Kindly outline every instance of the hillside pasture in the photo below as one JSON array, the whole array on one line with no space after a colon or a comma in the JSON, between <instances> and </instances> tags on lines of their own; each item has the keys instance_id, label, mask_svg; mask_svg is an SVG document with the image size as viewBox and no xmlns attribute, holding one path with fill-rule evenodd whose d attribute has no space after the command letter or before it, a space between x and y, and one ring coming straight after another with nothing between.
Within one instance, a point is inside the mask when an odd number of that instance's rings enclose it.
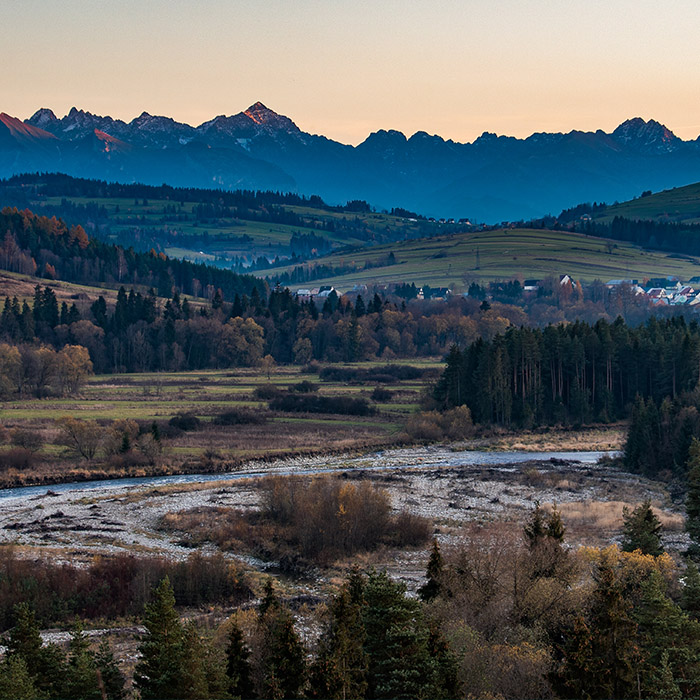
<instances>
[{"instance_id":1,"label":"hillside pasture","mask_svg":"<svg viewBox=\"0 0 700 700\"><path fill-rule=\"evenodd\" d=\"M306 264L312 268L317 264L354 266L355 272L291 285L296 288L331 284L344 292L359 284L383 284L404 282L463 290L473 281L482 282L518 278L522 280L530 278L538 279L565 274L586 282L625 278L642 280L646 278L674 275L686 280L700 273L700 260L693 258L682 259L659 252L649 251L630 244L571 232L534 229L501 229L471 233L463 233L382 245L372 248L332 254ZM291 270L292 266L255 273L261 276L273 276ZM383 260L393 251L396 264L365 268Z\"/></svg>"}]
</instances>

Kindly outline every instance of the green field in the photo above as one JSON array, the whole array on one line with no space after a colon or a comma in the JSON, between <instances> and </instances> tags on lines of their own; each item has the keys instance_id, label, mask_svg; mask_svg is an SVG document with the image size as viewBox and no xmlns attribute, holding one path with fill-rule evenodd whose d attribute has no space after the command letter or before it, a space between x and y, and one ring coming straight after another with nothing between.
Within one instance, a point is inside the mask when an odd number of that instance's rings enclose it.
<instances>
[{"instance_id":1,"label":"green field","mask_svg":"<svg viewBox=\"0 0 700 700\"><path fill-rule=\"evenodd\" d=\"M414 240L346 253L329 255L308 264L354 265L358 271L337 277L292 285L297 288L332 284L341 291L347 291L357 284L379 284L395 282L413 282L417 285L449 286L455 290L465 289L471 281L487 281L519 277L541 279L551 275L567 274L584 281L624 278L637 279L670 275L688 279L700 273L700 259L683 259L658 252L648 251L624 242L611 242L605 239L570 232L527 229L504 229ZM364 269L365 264L384 259L392 251L397 264ZM291 268L275 268L274 272L282 272Z\"/></svg>"},{"instance_id":2,"label":"green field","mask_svg":"<svg viewBox=\"0 0 700 700\"><path fill-rule=\"evenodd\" d=\"M77 205L96 205L106 210L113 238L139 230L146 234L169 234L172 239L198 237L197 245L171 245L164 251L170 256L213 263L218 259L222 264L235 256L288 255L291 235L313 233L326 239L333 248L370 245L376 240L415 238L424 233L439 231L441 224L417 221L376 212L360 213L284 205L283 209L305 218L306 226L291 225L233 218L225 218L205 223L195 221L194 211L198 203L189 201L179 202L154 199L140 200L132 198L59 197L39 197L31 204L39 214L43 206L58 207L64 199ZM343 220L358 223L362 233L361 237L350 236L345 232L335 233L332 226ZM172 214L166 214L166 207L178 207L178 214L190 220L178 222Z\"/></svg>"},{"instance_id":3,"label":"green field","mask_svg":"<svg viewBox=\"0 0 700 700\"><path fill-rule=\"evenodd\" d=\"M56 481L113 475L231 469L248 459L268 459L281 456L377 448L398 442L409 414L417 410L426 384L435 378L443 366L440 361L423 359L412 362L396 362L432 370L432 376L417 380L407 380L381 385L392 392L389 400L374 401L371 397L375 384L320 381L318 374L302 373L299 367L277 367L269 377L258 369L92 376L77 397L11 400L0 404L0 431L6 443L0 446L0 457L14 449L11 435L19 429L41 436L42 444L31 468L15 469L4 466L0 471L0 486L41 480ZM98 421L106 435L113 421L129 419L149 427L155 420L163 431L164 452L157 465L134 464L105 456L90 462L69 454L61 444L55 419L66 417ZM313 382L320 396L364 398L378 411L374 416L269 411L268 401L255 396L256 387L273 384L281 391L302 381ZM261 424L219 425L214 419L231 409L247 409L267 419ZM168 434L168 422L174 415L191 413L202 422L198 429L174 435ZM357 363L351 367L384 366L379 363Z\"/></svg>"},{"instance_id":4,"label":"green field","mask_svg":"<svg viewBox=\"0 0 700 700\"><path fill-rule=\"evenodd\" d=\"M601 222L609 222L616 216L632 219L648 219L660 221L692 223L700 223L700 182L683 187L675 188L607 207L594 217Z\"/></svg>"}]
</instances>

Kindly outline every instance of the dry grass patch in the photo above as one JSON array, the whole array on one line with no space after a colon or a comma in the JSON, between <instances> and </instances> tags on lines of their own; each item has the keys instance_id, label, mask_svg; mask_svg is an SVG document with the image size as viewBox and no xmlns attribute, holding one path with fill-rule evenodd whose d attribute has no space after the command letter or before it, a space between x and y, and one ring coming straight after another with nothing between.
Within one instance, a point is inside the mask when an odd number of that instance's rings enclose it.
<instances>
[{"instance_id":1,"label":"dry grass patch","mask_svg":"<svg viewBox=\"0 0 700 700\"><path fill-rule=\"evenodd\" d=\"M632 510L637 504L624 501L615 500L611 501L578 501L557 503L557 507L567 528L570 532L568 539L592 539L601 541L609 541L610 533L621 532L623 525L622 508L626 507ZM682 515L677 513L669 513L654 506L653 511L659 519L665 531L684 531L684 519ZM552 507L544 505L548 510Z\"/></svg>"}]
</instances>

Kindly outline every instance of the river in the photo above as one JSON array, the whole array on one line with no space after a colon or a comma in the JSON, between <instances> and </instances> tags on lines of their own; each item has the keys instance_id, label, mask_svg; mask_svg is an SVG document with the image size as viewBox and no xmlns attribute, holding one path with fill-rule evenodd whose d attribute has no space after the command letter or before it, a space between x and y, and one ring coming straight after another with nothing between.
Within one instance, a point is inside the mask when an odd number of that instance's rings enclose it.
<instances>
[{"instance_id":1,"label":"river","mask_svg":"<svg viewBox=\"0 0 700 700\"><path fill-rule=\"evenodd\" d=\"M382 471L396 469L432 469L477 466L516 466L527 462L557 460L587 464L596 464L603 456L613 456L614 452L592 451L553 451L549 452L450 450L443 447L420 447L383 451L359 457L339 457L305 458L294 460L284 460L233 472L189 474L96 480L0 489L0 500L41 496L50 492L56 494L70 492L94 491L101 489L118 490L136 487L155 487L160 485L202 483L260 477L271 475L292 475L329 474L360 470Z\"/></svg>"}]
</instances>

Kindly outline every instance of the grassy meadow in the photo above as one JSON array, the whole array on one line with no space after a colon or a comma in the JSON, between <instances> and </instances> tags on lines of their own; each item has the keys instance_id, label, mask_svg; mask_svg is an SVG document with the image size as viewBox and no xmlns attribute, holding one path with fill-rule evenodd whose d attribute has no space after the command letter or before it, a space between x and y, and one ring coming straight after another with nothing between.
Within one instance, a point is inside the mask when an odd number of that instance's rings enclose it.
<instances>
[{"instance_id":1,"label":"grassy meadow","mask_svg":"<svg viewBox=\"0 0 700 700\"><path fill-rule=\"evenodd\" d=\"M677 274L682 279L688 279L700 273L700 260L682 259L659 252L648 251L633 245L570 232L527 229L502 229L469 233L463 233L383 245L367 249L331 254L307 264L353 265L357 271L340 276L292 286L296 288L332 284L343 292L358 284L379 284L393 282L413 282L417 285L448 286L462 290L473 281L487 281L517 277L541 279L551 275L567 274L585 281L625 278L640 279ZM384 260L390 252L394 253L396 264L364 269L365 264ZM283 272L292 268L277 268L257 274L266 275Z\"/></svg>"},{"instance_id":2,"label":"grassy meadow","mask_svg":"<svg viewBox=\"0 0 700 700\"><path fill-rule=\"evenodd\" d=\"M661 221L690 223L700 223L700 182L682 187L674 188L643 197L610 206L601 211L595 218L601 222L609 222L616 216L624 217L630 219L647 219Z\"/></svg>"},{"instance_id":3,"label":"grassy meadow","mask_svg":"<svg viewBox=\"0 0 700 700\"><path fill-rule=\"evenodd\" d=\"M398 381L380 385L392 394L378 402L371 398L376 385L319 380L318 374L302 373L300 367L274 368L269 377L259 369L108 375L92 376L77 397L15 400L0 403L0 422L6 442L0 446L0 458L16 449L11 437L14 431L28 431L41 436L41 444L29 466L10 467L0 471L0 485L134 474L229 470L248 460L371 448L400 443L408 415L417 409L424 387L432 378ZM129 419L148 426L155 421L163 434L163 453L155 464L134 463L116 456L86 460L70 454L60 442L55 420L65 416L98 422L107 432L114 421ZM377 410L374 415L366 416L270 411L268 401L256 395L256 389L275 387L282 391L303 381L314 384L317 396L363 398ZM220 425L216 418L230 410L244 410L264 419L260 424ZM191 414L201 421L198 429L171 434L168 427L170 419L180 414ZM442 365L437 359L409 363L431 371L430 377L436 376ZM374 363L358 363L352 367L370 367Z\"/></svg>"},{"instance_id":4,"label":"grassy meadow","mask_svg":"<svg viewBox=\"0 0 700 700\"><path fill-rule=\"evenodd\" d=\"M108 215L113 236L131 233L135 230L154 233L170 233L174 239L196 237L200 238L195 247L172 245L164 250L167 255L202 262L216 263L217 258L230 258L237 256L288 254L288 247L292 235L313 233L324 237L334 247L367 245L376 236L383 236L390 232L391 238L416 238L426 227L438 231L439 224L420 223L413 220L375 212L361 213L326 210L300 206L284 205L284 209L305 218L308 225L304 226L231 218L220 218L208 223L196 222L194 212L197 202L150 199L75 197L43 197L34 203L37 213L41 213L41 206L56 207L65 199L77 205L95 205L104 207ZM336 223L342 220L358 222L367 235L367 239L327 230L329 223ZM177 206L180 213L189 217L189 221L174 221L171 215L164 215L165 207Z\"/></svg>"}]
</instances>

